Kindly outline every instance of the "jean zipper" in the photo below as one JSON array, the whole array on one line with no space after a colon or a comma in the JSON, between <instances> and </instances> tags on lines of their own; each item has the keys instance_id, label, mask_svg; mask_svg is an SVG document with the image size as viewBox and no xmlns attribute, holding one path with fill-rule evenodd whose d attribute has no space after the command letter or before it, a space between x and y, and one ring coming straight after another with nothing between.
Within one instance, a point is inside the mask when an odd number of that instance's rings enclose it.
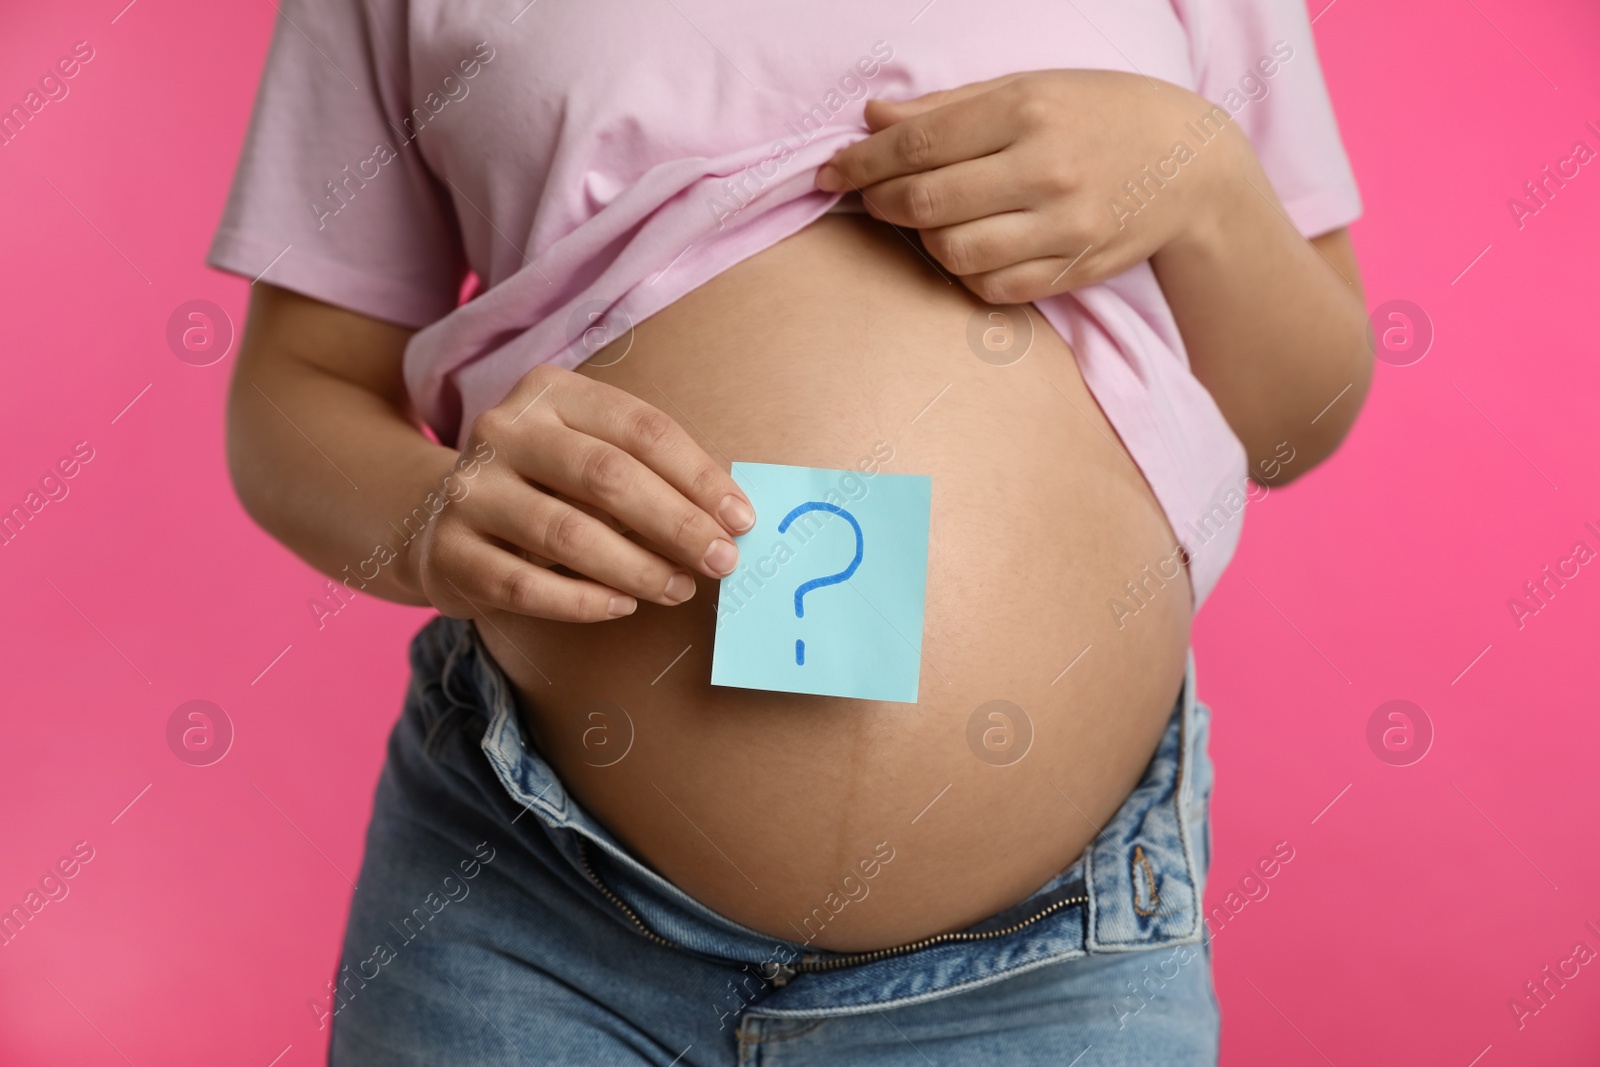
<instances>
[{"instance_id":1,"label":"jean zipper","mask_svg":"<svg viewBox=\"0 0 1600 1067\"><path fill-rule=\"evenodd\" d=\"M767 961L760 965L762 977L776 987L782 987L797 974L824 972L875 962L943 944L979 941L1011 935L1065 908L1088 903L1089 898L1084 895L1058 900L1027 918L999 929L981 932L957 932L941 934L905 944L871 951L826 957L809 954L793 965ZM604 884L589 862L586 842L580 834L577 840L580 859L586 874L599 891L627 917L642 935L656 944L685 951L690 951L651 930L632 909Z\"/></svg>"}]
</instances>

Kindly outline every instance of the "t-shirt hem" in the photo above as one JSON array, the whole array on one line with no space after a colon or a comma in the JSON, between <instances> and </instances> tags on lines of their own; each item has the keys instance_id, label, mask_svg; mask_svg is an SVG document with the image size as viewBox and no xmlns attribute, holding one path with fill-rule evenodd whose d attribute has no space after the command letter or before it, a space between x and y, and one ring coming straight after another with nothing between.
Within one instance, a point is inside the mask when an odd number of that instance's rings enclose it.
<instances>
[{"instance_id":1,"label":"t-shirt hem","mask_svg":"<svg viewBox=\"0 0 1600 1067\"><path fill-rule=\"evenodd\" d=\"M438 292L391 278L386 278L296 249L291 244L281 249L242 233L225 229L217 231L205 262L210 267L257 281L262 280L305 296L404 327L419 329L447 315L456 306L453 299L442 298Z\"/></svg>"},{"instance_id":2,"label":"t-shirt hem","mask_svg":"<svg viewBox=\"0 0 1600 1067\"><path fill-rule=\"evenodd\" d=\"M1285 211L1298 230L1309 239L1323 235L1348 225L1362 215L1362 204L1359 193L1354 184L1342 183L1289 201L1284 204Z\"/></svg>"}]
</instances>

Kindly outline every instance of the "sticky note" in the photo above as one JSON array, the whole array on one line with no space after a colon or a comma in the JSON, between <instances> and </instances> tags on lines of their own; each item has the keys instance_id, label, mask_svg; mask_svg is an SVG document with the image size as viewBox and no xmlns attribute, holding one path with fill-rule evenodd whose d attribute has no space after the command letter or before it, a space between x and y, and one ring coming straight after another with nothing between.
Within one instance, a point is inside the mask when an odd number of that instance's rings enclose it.
<instances>
[{"instance_id":1,"label":"sticky note","mask_svg":"<svg viewBox=\"0 0 1600 1067\"><path fill-rule=\"evenodd\" d=\"M931 498L931 477L734 462L731 474L751 500L757 515L756 527L737 539L741 564L720 585L711 682L720 686L912 703L917 701L924 619Z\"/></svg>"}]
</instances>

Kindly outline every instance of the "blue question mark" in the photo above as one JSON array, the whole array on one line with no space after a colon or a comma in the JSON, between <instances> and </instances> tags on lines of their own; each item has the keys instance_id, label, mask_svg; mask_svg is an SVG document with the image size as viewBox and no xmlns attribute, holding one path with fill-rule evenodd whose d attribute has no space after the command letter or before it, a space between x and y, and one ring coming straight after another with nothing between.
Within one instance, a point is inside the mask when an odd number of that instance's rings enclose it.
<instances>
[{"instance_id":1,"label":"blue question mark","mask_svg":"<svg viewBox=\"0 0 1600 1067\"><path fill-rule=\"evenodd\" d=\"M862 561L864 553L864 536L860 525L853 515L841 508L826 502L812 501L798 506L788 513L778 526L778 534L783 534L794 520L806 513L814 511L824 511L841 516L848 521L854 530L856 542L855 554L848 566L838 573L810 580L800 585L795 591L794 598L795 613L798 619L804 616L803 598L806 593L816 589L844 582L854 574ZM795 645L795 664L803 666L805 661L803 640L797 639Z\"/></svg>"}]
</instances>

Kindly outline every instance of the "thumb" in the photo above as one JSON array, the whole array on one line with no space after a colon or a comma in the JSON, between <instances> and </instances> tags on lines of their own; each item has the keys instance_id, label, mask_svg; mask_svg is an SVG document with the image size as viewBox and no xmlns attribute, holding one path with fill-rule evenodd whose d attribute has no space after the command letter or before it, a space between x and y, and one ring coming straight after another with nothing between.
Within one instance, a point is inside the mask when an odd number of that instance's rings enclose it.
<instances>
[{"instance_id":1,"label":"thumb","mask_svg":"<svg viewBox=\"0 0 1600 1067\"><path fill-rule=\"evenodd\" d=\"M895 101L880 99L869 100L865 106L864 117L868 128L875 133L887 127L937 108L966 94L963 89L940 90L907 100Z\"/></svg>"},{"instance_id":2,"label":"thumb","mask_svg":"<svg viewBox=\"0 0 1600 1067\"><path fill-rule=\"evenodd\" d=\"M1021 76L1013 74L986 81L973 83L946 90L939 90L906 100L896 101L875 98L867 102L864 115L868 128L874 133L887 127L940 107L986 93Z\"/></svg>"}]
</instances>

